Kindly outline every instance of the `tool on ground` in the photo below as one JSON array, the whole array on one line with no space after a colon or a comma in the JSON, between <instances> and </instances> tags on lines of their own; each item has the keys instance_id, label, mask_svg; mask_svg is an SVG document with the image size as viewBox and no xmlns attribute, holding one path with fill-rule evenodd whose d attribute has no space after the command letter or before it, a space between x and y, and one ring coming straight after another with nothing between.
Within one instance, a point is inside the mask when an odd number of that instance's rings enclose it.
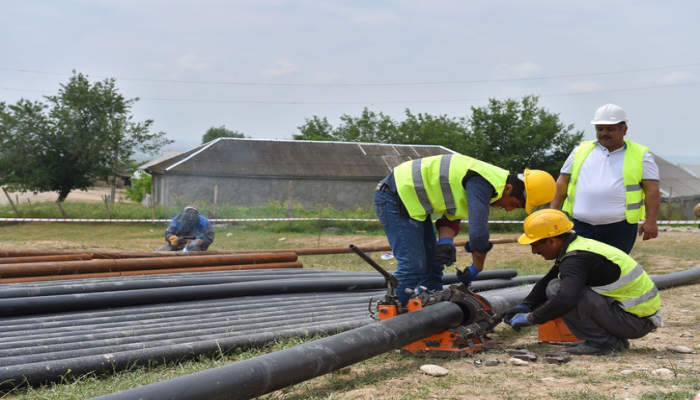
<instances>
[{"instance_id":1,"label":"tool on ground","mask_svg":"<svg viewBox=\"0 0 700 400\"><path fill-rule=\"evenodd\" d=\"M561 318L557 318L557 319L549 321L543 324L538 324L538 341L541 342L555 343L574 342L581 341L581 339L577 338L568 328Z\"/></svg>"},{"instance_id":2,"label":"tool on ground","mask_svg":"<svg viewBox=\"0 0 700 400\"><path fill-rule=\"evenodd\" d=\"M457 304L463 312L462 324L456 328L450 329L438 334L432 335L403 347L403 351L413 354L441 357L461 357L468 356L473 353L485 350L493 346L492 339L486 337L500 321L497 315L485 299L474 293L465 284L451 285L443 291L430 291L420 287L413 294L406 307L402 307L396 294L398 280L358 248L351 243L350 249L361 257L386 279L388 291L385 297L376 302L376 309L371 310L374 318L380 321L447 301Z\"/></svg>"}]
</instances>

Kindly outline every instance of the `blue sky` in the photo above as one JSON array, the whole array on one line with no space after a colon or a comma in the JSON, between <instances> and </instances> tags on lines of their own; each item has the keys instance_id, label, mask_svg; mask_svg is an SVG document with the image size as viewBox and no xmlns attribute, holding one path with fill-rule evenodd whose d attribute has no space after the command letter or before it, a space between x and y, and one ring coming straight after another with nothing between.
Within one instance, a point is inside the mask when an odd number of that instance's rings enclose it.
<instances>
[{"instance_id":1,"label":"blue sky","mask_svg":"<svg viewBox=\"0 0 700 400\"><path fill-rule=\"evenodd\" d=\"M626 108L630 121L627 139L649 146L653 152L675 162L700 164L696 116L700 103L700 1L590 1L582 2L542 1L269 1L265 0L237 1L94 0L72 1L3 0L0 4L0 101L14 103L21 98L40 100L57 92L74 70L99 81L113 76L121 93L128 98L140 98L131 112L136 121L154 119L154 131L163 131L177 143L171 149L182 150L198 145L207 129L219 125L259 139L291 139L308 117L325 117L336 127L342 115L359 116L364 107L402 121L407 107L411 112L469 118L472 107L486 106L488 99L519 99L527 95L540 95L539 105L559 115L563 122L585 132L585 139L595 138L590 121L596 108L610 102Z\"/></svg>"}]
</instances>

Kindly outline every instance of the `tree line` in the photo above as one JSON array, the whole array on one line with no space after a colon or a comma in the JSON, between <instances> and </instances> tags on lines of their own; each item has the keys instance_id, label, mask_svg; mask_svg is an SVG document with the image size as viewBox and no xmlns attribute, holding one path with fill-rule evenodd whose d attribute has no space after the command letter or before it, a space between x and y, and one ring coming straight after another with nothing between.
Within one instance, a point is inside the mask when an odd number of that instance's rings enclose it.
<instances>
[{"instance_id":1,"label":"tree line","mask_svg":"<svg viewBox=\"0 0 700 400\"><path fill-rule=\"evenodd\" d=\"M309 140L400 144L440 145L461 154L473 157L516 173L522 172L525 168L545 170L556 177L567 156L583 138L583 131L574 131L574 125L565 125L558 116L538 106L538 96L527 96L520 100L489 100L488 105L481 107L471 107L471 117L450 117L443 115L415 114L406 108L404 121L396 121L388 116L365 109L359 117L343 115L339 126L333 127L325 117L321 118L317 116L305 120L305 124L299 127L300 134L294 136L294 140Z\"/></svg>"},{"instance_id":2,"label":"tree line","mask_svg":"<svg viewBox=\"0 0 700 400\"><path fill-rule=\"evenodd\" d=\"M12 191L33 192L54 191L58 193L58 201L63 201L72 190L86 190L99 181L110 183L114 191L116 181L125 175L133 161L131 157L138 152L153 155L172 142L164 132L151 133L153 120L138 122L132 121L131 108L139 99L125 99L117 90L114 78L91 83L87 76L74 71L67 84L62 84L56 96L45 96L46 102L21 100L11 106L0 101L0 185L7 187ZM538 106L538 97L533 95L517 100L490 100L486 106L470 108L471 116L453 117L421 113L415 114L406 108L404 120L397 121L386 115L364 108L360 116L342 115L338 126L333 127L326 117L314 116L298 127L300 133L292 136L296 140L331 141L444 146L450 150L488 162L515 173L522 172L525 168L546 170L555 177L570 151L583 139L583 131L574 131L574 126L563 124L558 115ZM202 137L202 144L221 137L251 138L242 133L221 127L211 127Z\"/></svg>"}]
</instances>

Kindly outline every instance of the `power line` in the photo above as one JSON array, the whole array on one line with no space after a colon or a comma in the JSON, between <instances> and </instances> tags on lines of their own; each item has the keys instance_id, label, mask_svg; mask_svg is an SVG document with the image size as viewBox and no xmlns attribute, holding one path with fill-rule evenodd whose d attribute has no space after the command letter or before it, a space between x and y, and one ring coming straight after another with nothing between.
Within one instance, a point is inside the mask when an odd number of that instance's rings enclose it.
<instances>
[{"instance_id":1,"label":"power line","mask_svg":"<svg viewBox=\"0 0 700 400\"><path fill-rule=\"evenodd\" d=\"M222 104L251 104L274 105L352 105L375 104L407 104L430 103L445 103L468 102L486 101L491 98L469 98L453 99L431 100L365 101L262 101L240 100L215 100L193 99L164 98L150 97L138 97L139 100L179 102ZM624 92L663 88L693 85L699 84L700 82L690 82L675 84L649 86L643 87L615 89L569 93L547 94L542 94L536 96L540 97L557 97L620 92ZM0 87L0 90L17 91L23 91L39 93L51 93L51 92Z\"/></svg>"},{"instance_id":2,"label":"power line","mask_svg":"<svg viewBox=\"0 0 700 400\"><path fill-rule=\"evenodd\" d=\"M560 75L545 77L492 79L474 80L439 81L431 82L409 82L387 83L355 83L333 84L289 83L236 82L228 81L206 81L172 80L141 78L115 77L93 76L96 78L105 79L109 79L113 78L119 80L164 83L196 84L213 85L267 86L298 87L352 87L375 86L407 86L430 85L463 84L508 82L559 79L632 73L700 66L700 63L691 63L689 64L635 69L601 72ZM5 68L0 66L0 70L27 73L68 76L73 74L44 71Z\"/></svg>"}]
</instances>

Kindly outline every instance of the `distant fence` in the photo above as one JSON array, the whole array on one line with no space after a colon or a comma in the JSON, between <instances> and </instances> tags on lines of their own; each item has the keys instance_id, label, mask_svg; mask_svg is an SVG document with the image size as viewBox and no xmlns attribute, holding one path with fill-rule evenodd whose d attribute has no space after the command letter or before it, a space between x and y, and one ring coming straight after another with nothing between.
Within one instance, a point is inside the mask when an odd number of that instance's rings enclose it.
<instances>
[{"instance_id":1,"label":"distant fence","mask_svg":"<svg viewBox=\"0 0 700 400\"><path fill-rule=\"evenodd\" d=\"M90 219L48 218L0 218L0 222L53 222L76 223L169 223L172 219ZM378 219L333 218L235 218L233 219L208 219L212 223L243 222L267 222L271 221L282 222L305 221L344 221L367 222L379 222ZM663 220L656 223L659 225L696 225L700 224L700 220ZM522 224L524 221L516 220L492 220L488 223L495 224ZM468 223L468 220L462 220L461 223Z\"/></svg>"}]
</instances>

